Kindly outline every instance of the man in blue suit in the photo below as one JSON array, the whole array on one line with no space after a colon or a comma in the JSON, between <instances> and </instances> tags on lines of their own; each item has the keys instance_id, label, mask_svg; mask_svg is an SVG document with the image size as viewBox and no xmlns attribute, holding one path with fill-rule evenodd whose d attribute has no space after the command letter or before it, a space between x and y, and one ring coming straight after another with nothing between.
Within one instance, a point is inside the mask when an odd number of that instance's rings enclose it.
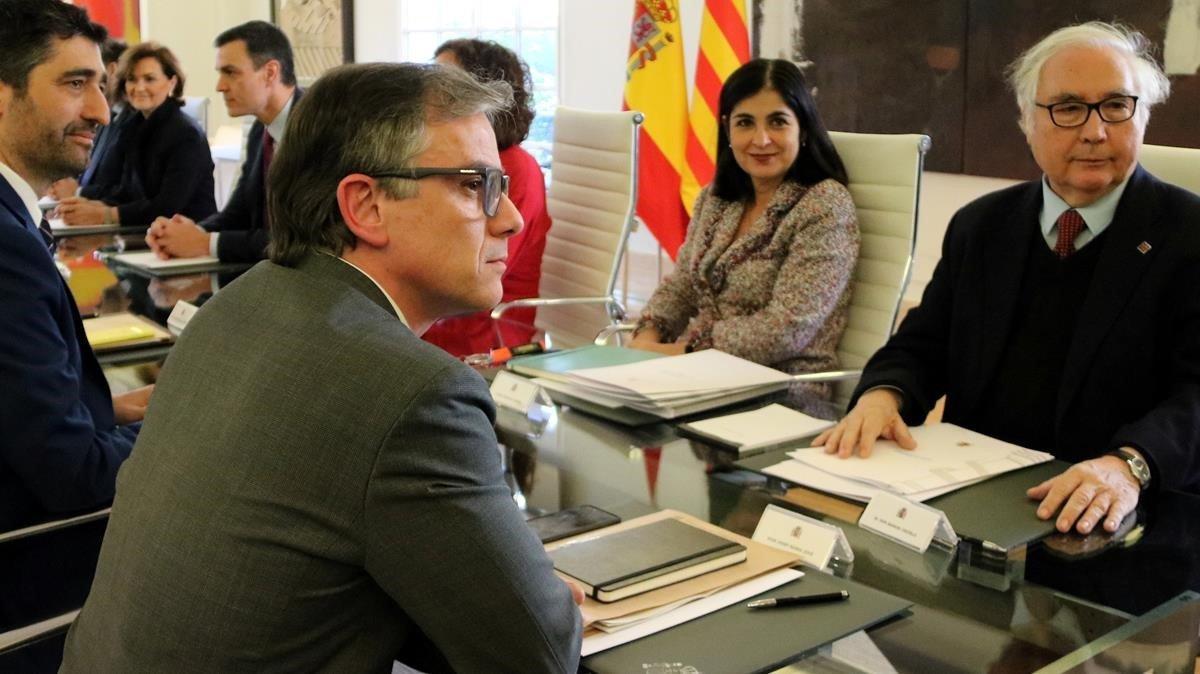
<instances>
[{"instance_id":1,"label":"man in blue suit","mask_svg":"<svg viewBox=\"0 0 1200 674\"><path fill-rule=\"evenodd\" d=\"M153 222L146 236L147 244L162 258L215 255L223 262L256 262L266 258L269 224L267 211L266 177L275 151L282 142L290 112L303 93L297 87L292 50L288 39L278 27L263 21L251 21L225 31L216 38L218 79L217 90L222 94L229 114L235 117L250 115L256 118L247 138L246 155L241 175L225 207L197 224L186 216L160 217Z\"/></svg>"},{"instance_id":2,"label":"man in blue suit","mask_svg":"<svg viewBox=\"0 0 1200 674\"><path fill-rule=\"evenodd\" d=\"M0 304L0 383L0 530L7 530L40 520L104 505L112 499L117 469L130 453L149 395L149 386L114 399L86 339L75 303L54 262L50 235L37 206L37 199L54 181L83 171L98 128L110 120L102 87L104 72L99 50L106 31L89 21L84 11L54 0L3 0L0 4Z\"/></svg>"}]
</instances>

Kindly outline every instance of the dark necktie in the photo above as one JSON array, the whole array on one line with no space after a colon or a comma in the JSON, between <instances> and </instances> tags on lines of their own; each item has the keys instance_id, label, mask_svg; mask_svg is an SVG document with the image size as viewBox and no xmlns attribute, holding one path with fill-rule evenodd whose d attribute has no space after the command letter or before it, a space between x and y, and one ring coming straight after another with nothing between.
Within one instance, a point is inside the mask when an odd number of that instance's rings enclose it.
<instances>
[{"instance_id":1,"label":"dark necktie","mask_svg":"<svg viewBox=\"0 0 1200 674\"><path fill-rule=\"evenodd\" d=\"M53 236L51 228L48 222L45 218L42 218L38 226L38 229L47 247L51 253L55 252L57 243Z\"/></svg>"},{"instance_id":2,"label":"dark necktie","mask_svg":"<svg viewBox=\"0 0 1200 674\"><path fill-rule=\"evenodd\" d=\"M275 142L272 136L264 128L264 139L262 161L263 183L263 193L264 197L263 208L263 219L264 227L269 229L270 222L269 217L268 196L269 192L268 187L268 183L269 169L273 158Z\"/></svg>"},{"instance_id":3,"label":"dark necktie","mask_svg":"<svg viewBox=\"0 0 1200 674\"><path fill-rule=\"evenodd\" d=\"M1074 242L1077 236L1081 233L1085 226L1084 220L1076 210L1070 209L1060 215L1056 223L1058 228L1057 239L1054 249L1059 259L1064 259L1072 254L1075 250Z\"/></svg>"}]
</instances>

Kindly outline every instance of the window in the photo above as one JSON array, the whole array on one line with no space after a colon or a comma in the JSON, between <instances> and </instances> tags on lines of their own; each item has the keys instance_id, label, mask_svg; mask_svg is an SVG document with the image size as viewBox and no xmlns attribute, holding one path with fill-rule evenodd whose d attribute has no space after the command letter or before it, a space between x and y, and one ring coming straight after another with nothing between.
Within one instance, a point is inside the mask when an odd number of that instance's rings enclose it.
<instances>
[{"instance_id":1,"label":"window","mask_svg":"<svg viewBox=\"0 0 1200 674\"><path fill-rule=\"evenodd\" d=\"M553 115L558 102L557 47L558 0L455 0L451 2L433 2L429 0L402 0L400 20L400 56L401 61L426 62L432 60L434 49L447 40L464 37L495 41L513 50L528 64L531 74L536 115L528 137L522 145L545 167L549 166L553 133Z\"/></svg>"}]
</instances>

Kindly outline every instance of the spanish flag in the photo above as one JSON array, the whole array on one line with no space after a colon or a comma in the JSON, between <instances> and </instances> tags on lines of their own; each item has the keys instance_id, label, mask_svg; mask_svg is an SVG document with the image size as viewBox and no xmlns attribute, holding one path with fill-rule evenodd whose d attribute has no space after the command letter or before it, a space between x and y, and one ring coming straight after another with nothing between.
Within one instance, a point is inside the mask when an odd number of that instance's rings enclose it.
<instances>
[{"instance_id":1,"label":"spanish flag","mask_svg":"<svg viewBox=\"0 0 1200 674\"><path fill-rule=\"evenodd\" d=\"M627 63L624 109L641 111L645 117L640 133L637 213L673 260L686 233L688 216L680 197L681 177L685 162L684 156L687 128L687 104L683 46L677 0L635 0L629 57Z\"/></svg>"},{"instance_id":2,"label":"spanish flag","mask_svg":"<svg viewBox=\"0 0 1200 674\"><path fill-rule=\"evenodd\" d=\"M718 124L719 96L722 85L732 72L750 59L750 48L746 16L745 0L706 0L701 25L699 50L696 62L688 131L686 142L686 164L682 175L681 200L690 213L700 189L711 181L714 175Z\"/></svg>"},{"instance_id":3,"label":"spanish flag","mask_svg":"<svg viewBox=\"0 0 1200 674\"><path fill-rule=\"evenodd\" d=\"M74 0L73 3L86 9L91 20L104 26L112 37L123 41L130 45L140 43L140 23L139 4L138 0Z\"/></svg>"}]
</instances>

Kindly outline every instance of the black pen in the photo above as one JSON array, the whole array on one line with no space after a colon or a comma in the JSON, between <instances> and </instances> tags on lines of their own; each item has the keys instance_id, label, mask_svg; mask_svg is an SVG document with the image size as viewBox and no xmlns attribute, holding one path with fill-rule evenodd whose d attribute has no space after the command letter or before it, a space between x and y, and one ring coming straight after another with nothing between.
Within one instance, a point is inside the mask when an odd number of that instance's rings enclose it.
<instances>
[{"instance_id":1,"label":"black pen","mask_svg":"<svg viewBox=\"0 0 1200 674\"><path fill-rule=\"evenodd\" d=\"M771 598L753 601L747 604L748 608L757 609L828 603L845 600L849 597L848 591L842 590L836 592L799 596Z\"/></svg>"}]
</instances>

